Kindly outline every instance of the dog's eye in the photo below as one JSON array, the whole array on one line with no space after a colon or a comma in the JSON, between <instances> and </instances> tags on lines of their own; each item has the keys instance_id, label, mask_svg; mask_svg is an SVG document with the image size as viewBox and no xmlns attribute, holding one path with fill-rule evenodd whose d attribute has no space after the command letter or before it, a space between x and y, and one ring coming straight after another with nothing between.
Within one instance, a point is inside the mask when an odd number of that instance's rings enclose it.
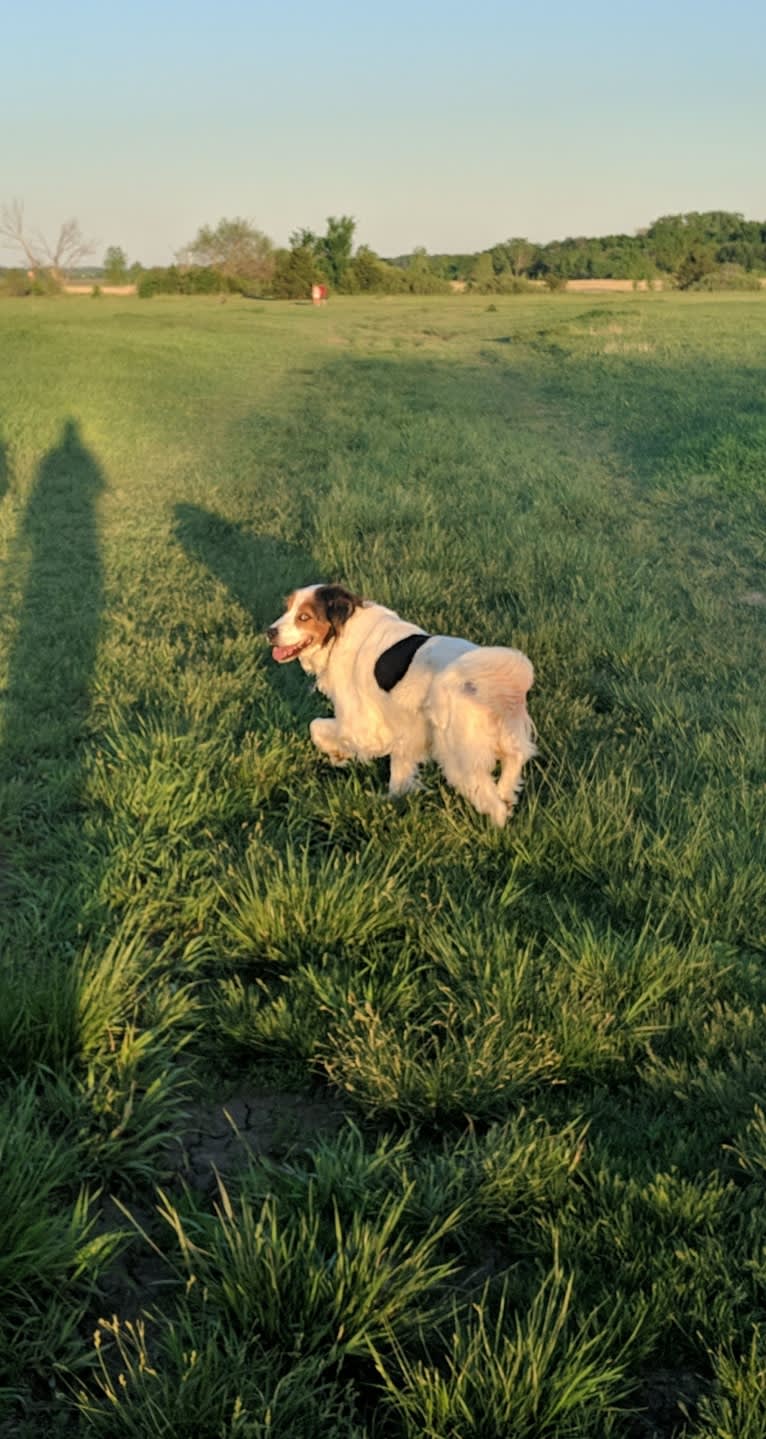
<instances>
[{"instance_id":1,"label":"dog's eye","mask_svg":"<svg viewBox=\"0 0 766 1439\"><path fill-rule=\"evenodd\" d=\"M297 616L298 622L305 622L309 620L309 615L306 613L302 613Z\"/></svg>"}]
</instances>

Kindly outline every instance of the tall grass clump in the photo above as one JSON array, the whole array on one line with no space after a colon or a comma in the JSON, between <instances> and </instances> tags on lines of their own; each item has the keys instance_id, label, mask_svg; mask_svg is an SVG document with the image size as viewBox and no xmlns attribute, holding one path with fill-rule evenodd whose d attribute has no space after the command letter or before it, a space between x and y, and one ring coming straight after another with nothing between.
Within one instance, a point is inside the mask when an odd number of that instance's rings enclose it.
<instances>
[{"instance_id":1,"label":"tall grass clump","mask_svg":"<svg viewBox=\"0 0 766 1439\"><path fill-rule=\"evenodd\" d=\"M448 1434L458 1439L504 1439L511 1434L521 1439L563 1439L620 1433L619 1402L626 1394L624 1365L609 1338L609 1327L594 1316L589 1323L571 1323L573 1280L554 1267L523 1312L513 1308L507 1285L493 1304L487 1288L468 1314L454 1313L451 1326L433 1360L410 1360L400 1353L398 1373L381 1362L391 1407L400 1420L407 1439L441 1439Z\"/></svg>"},{"instance_id":2,"label":"tall grass clump","mask_svg":"<svg viewBox=\"0 0 766 1439\"><path fill-rule=\"evenodd\" d=\"M252 966L288 966L337 954L360 953L380 940L392 941L403 932L408 900L408 888L400 882L396 853L383 860L369 845L357 854L300 850L288 846L284 855L270 855L261 844L249 853L233 892L227 889L222 898L222 923L233 957Z\"/></svg>"},{"instance_id":3,"label":"tall grass clump","mask_svg":"<svg viewBox=\"0 0 766 1439\"><path fill-rule=\"evenodd\" d=\"M328 1439L363 1439L367 1431L359 1418L352 1387L328 1375L321 1357L294 1358L264 1347L252 1339L237 1338L212 1318L203 1333L187 1313L171 1324L144 1320L102 1319L96 1334L96 1371L89 1387L78 1390L78 1405L86 1433L95 1433L106 1439L173 1439L186 1434L212 1439L311 1439L319 1432Z\"/></svg>"},{"instance_id":4,"label":"tall grass clump","mask_svg":"<svg viewBox=\"0 0 766 1439\"><path fill-rule=\"evenodd\" d=\"M712 1356L716 1384L714 1390L701 1396L697 1422L692 1424L689 1431L691 1439L735 1439L763 1439L766 1434L766 1356L762 1326L754 1329L749 1346L739 1356L731 1352L721 1351Z\"/></svg>"},{"instance_id":5,"label":"tall grass clump","mask_svg":"<svg viewBox=\"0 0 766 1439\"><path fill-rule=\"evenodd\" d=\"M412 1333L427 1324L435 1312L435 1291L454 1271L450 1263L435 1257L442 1237L458 1220L453 1213L416 1241L408 1235L403 1219L410 1193L388 1196L374 1220L353 1212L342 1218L336 1204L319 1209L313 1184L308 1187L301 1208L286 1206L271 1194L256 1204L244 1192L236 1199L219 1180L219 1194L211 1216L185 1217L166 1195L161 1201L160 1215L173 1230L181 1272L196 1285L241 1335L256 1334L268 1344L284 1344L289 1351L308 1354L323 1350L332 1361L368 1354L372 1345L382 1342L387 1325Z\"/></svg>"},{"instance_id":6,"label":"tall grass clump","mask_svg":"<svg viewBox=\"0 0 766 1439\"><path fill-rule=\"evenodd\" d=\"M81 1184L78 1151L66 1137L54 1135L32 1086L25 1081L7 1090L0 1109L0 1406L36 1400L61 1383L61 1371L83 1359L79 1330L95 1280L108 1264L120 1242L119 1232L95 1227L95 1192Z\"/></svg>"}]
</instances>

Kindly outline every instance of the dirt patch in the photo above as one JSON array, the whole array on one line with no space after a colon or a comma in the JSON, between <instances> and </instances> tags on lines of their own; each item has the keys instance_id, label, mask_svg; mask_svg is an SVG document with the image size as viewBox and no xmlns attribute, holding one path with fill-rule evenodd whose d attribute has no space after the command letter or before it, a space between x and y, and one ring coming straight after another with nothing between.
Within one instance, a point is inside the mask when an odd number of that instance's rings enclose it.
<instances>
[{"instance_id":1,"label":"dirt patch","mask_svg":"<svg viewBox=\"0 0 766 1439\"><path fill-rule=\"evenodd\" d=\"M72 295L91 295L94 287L99 286L102 295L109 296L135 296L138 288L133 284L111 286L101 284L97 279L87 284L70 284L63 287L65 293Z\"/></svg>"},{"instance_id":2,"label":"dirt patch","mask_svg":"<svg viewBox=\"0 0 766 1439\"><path fill-rule=\"evenodd\" d=\"M254 1155L270 1155L295 1147L303 1147L320 1136L335 1134L343 1121L344 1111L340 1103L321 1097L314 1098L301 1093L285 1093L274 1091L247 1091L234 1094L227 1101L208 1106L200 1105L191 1113L184 1141L185 1158L180 1173L197 1191L213 1191L216 1183L216 1172L229 1175Z\"/></svg>"},{"instance_id":3,"label":"dirt patch","mask_svg":"<svg viewBox=\"0 0 766 1439\"><path fill-rule=\"evenodd\" d=\"M694 1413L705 1386L699 1376L688 1370L659 1370L644 1378L637 1395L632 1396L631 1402L637 1404L643 1412L631 1421L626 1432L626 1439L664 1439L680 1432L688 1415Z\"/></svg>"},{"instance_id":4,"label":"dirt patch","mask_svg":"<svg viewBox=\"0 0 766 1439\"><path fill-rule=\"evenodd\" d=\"M757 607L766 606L766 593L760 591L755 590L744 593L740 598L740 603L753 607Z\"/></svg>"},{"instance_id":5,"label":"dirt patch","mask_svg":"<svg viewBox=\"0 0 766 1439\"><path fill-rule=\"evenodd\" d=\"M650 343L645 341L616 341L612 340L605 343L603 347L603 354L651 353L655 347Z\"/></svg>"},{"instance_id":6,"label":"dirt patch","mask_svg":"<svg viewBox=\"0 0 766 1439\"><path fill-rule=\"evenodd\" d=\"M663 282L657 280L650 282L643 280L635 282L630 279L616 279L573 279L566 282L566 290L570 292L590 293L607 292L631 292L635 289L643 291L650 289L663 289Z\"/></svg>"},{"instance_id":7,"label":"dirt patch","mask_svg":"<svg viewBox=\"0 0 766 1439\"><path fill-rule=\"evenodd\" d=\"M190 1112L182 1150L169 1149L167 1159L172 1172L161 1188L170 1194L183 1184L209 1199L216 1193L218 1175L226 1182L254 1156L274 1156L305 1147L320 1136L336 1134L346 1114L341 1104L327 1097L275 1091L246 1090L233 1093L225 1102L195 1105ZM88 1317L83 1332L91 1333L100 1318L119 1314L121 1321L137 1319L148 1306L162 1307L164 1293L178 1288L178 1278L160 1252L167 1242L167 1228L149 1199L129 1200L125 1206L136 1232L128 1246L105 1275L97 1302ZM104 1199L93 1233L97 1234L116 1229L131 1230L131 1222L113 1198Z\"/></svg>"}]
</instances>

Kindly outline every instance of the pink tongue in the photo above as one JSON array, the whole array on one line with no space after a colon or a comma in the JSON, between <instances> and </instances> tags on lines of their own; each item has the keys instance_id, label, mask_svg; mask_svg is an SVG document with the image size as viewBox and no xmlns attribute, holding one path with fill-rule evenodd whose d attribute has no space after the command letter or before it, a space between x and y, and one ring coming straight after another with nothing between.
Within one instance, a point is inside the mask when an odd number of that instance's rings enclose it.
<instances>
[{"instance_id":1,"label":"pink tongue","mask_svg":"<svg viewBox=\"0 0 766 1439\"><path fill-rule=\"evenodd\" d=\"M277 662L282 662L291 652L294 647L288 646L275 646L272 651L272 657Z\"/></svg>"}]
</instances>

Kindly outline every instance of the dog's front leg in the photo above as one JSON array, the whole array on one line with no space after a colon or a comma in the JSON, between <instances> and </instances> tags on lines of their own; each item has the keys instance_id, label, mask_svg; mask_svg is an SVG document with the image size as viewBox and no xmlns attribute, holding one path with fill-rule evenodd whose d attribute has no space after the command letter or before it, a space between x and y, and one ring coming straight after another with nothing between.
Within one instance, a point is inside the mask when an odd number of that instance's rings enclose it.
<instances>
[{"instance_id":1,"label":"dog's front leg","mask_svg":"<svg viewBox=\"0 0 766 1439\"><path fill-rule=\"evenodd\" d=\"M394 750L390 757L390 770L389 795L393 798L406 794L417 787L418 760L406 752Z\"/></svg>"},{"instance_id":2,"label":"dog's front leg","mask_svg":"<svg viewBox=\"0 0 766 1439\"><path fill-rule=\"evenodd\" d=\"M337 722L331 719L316 718L310 723L310 733L312 741L319 750L327 756L334 765L341 765L347 762L350 752L344 745L339 733Z\"/></svg>"}]
</instances>

